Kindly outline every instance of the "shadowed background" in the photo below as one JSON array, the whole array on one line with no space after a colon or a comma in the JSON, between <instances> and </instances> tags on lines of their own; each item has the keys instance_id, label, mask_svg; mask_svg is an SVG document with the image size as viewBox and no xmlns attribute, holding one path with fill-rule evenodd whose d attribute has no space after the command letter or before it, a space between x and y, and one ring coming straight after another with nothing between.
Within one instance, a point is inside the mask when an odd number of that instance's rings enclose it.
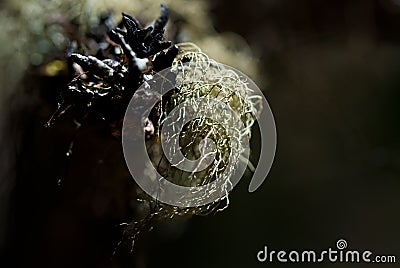
<instances>
[{"instance_id":1,"label":"shadowed background","mask_svg":"<svg viewBox=\"0 0 400 268\"><path fill-rule=\"evenodd\" d=\"M291 266L295 264L257 263L256 254L265 245L274 250L298 250L335 248L337 239L346 239L350 249L370 250L375 254L400 256L400 139L400 90L400 2L387 0L341 1L311 1L267 0L233 1L218 0L210 2L210 10L207 16L219 33L233 32L241 36L251 49L256 68L253 75L267 97L274 113L278 134L277 155L271 171L261 188L251 194L246 191L252 174L247 174L230 195L231 204L227 210L212 216L173 220L159 223L152 232L144 234L137 242L133 254L123 250L112 258L112 252L120 237L119 223L129 220L136 213L134 199L128 202L133 190L122 156L120 143L107 135L106 126L91 122L79 132L72 159L66 160L65 153L74 131L74 124L67 118L51 131L42 127L55 107L56 89L68 82L67 78L40 78L30 69L18 82L10 103L2 106L7 116L1 121L2 129L2 195L2 260L29 267L236 267ZM352 267L357 265L325 262L319 267ZM256 132L253 138L254 150L253 161L257 161L258 136ZM234 53L229 56L231 63L242 59ZM2 84L3 100L7 91ZM398 263L384 265L398 268ZM2 49L8 43L2 39Z\"/></svg>"}]
</instances>

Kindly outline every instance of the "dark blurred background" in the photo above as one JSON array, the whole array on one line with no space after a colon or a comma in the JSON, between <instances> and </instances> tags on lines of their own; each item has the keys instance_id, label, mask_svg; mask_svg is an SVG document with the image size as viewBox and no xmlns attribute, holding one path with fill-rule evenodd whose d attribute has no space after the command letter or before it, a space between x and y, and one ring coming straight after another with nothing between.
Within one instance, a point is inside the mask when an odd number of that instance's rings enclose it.
<instances>
[{"instance_id":1,"label":"dark blurred background","mask_svg":"<svg viewBox=\"0 0 400 268\"><path fill-rule=\"evenodd\" d=\"M230 195L230 207L221 213L205 217L197 216L162 222L156 225L154 231L141 235L132 254L123 250L112 257L112 252L121 235L118 224L127 220L136 213L126 201L132 184L123 161L120 143L103 134L105 126L90 124L81 131L71 159L65 161L65 150L74 134L72 122L67 120L54 129L48 130L41 127L53 109L54 88L61 86L69 80L47 78L36 81L33 87L30 75L21 85L40 105L25 105L18 113L18 125L12 124L15 116L8 119L21 141L16 144L16 178L9 190L5 217L6 227L1 266L8 267L272 267L285 267L278 263L259 263L255 255L265 245L274 250L322 250L336 247L336 241L341 238L347 240L349 249L369 250L379 255L396 255L398 264L385 264L384 267L400 267L400 48L400 0L317 1L261 0L235 1L219 0L210 2L209 18L218 32L233 32L243 37L258 60L259 81L274 113L278 135L277 154L271 171L261 188L250 194L247 189L251 174L247 174ZM364 267L363 264L345 264L324 262L318 267ZM286 264L286 266L309 267L309 264ZM253 136L253 144L257 147L258 133Z\"/></svg>"}]
</instances>

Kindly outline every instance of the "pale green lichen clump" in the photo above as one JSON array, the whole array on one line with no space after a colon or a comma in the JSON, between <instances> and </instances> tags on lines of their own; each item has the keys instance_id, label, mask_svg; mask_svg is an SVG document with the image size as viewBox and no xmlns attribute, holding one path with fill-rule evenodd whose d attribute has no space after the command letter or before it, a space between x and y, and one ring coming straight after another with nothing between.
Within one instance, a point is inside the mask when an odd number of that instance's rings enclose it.
<instances>
[{"instance_id":1,"label":"pale green lichen clump","mask_svg":"<svg viewBox=\"0 0 400 268\"><path fill-rule=\"evenodd\" d=\"M238 124L230 118L219 114L218 121L214 121L207 118L207 111L198 110L198 117L187 124L179 135L180 139L181 151L185 157L191 160L201 158L199 143L205 138L209 138L215 142L217 152L213 163L205 170L198 172L189 172L183 171L171 165L165 157L161 143L162 136L160 132L146 142L147 150L154 166L145 168L143 175L147 176L152 172L145 172L156 167L157 172L173 183L180 185L193 187L208 184L217 179L221 179L226 182L222 187L226 189L226 194L220 199L203 206L187 207L180 207L168 205L151 198L138 189L138 195L144 197L138 200L143 202L142 208L148 207L147 214L143 211L145 216L142 220L129 223L126 228L125 233L133 241L142 230L150 227L154 221L177 216L200 215L208 215L225 209L229 206L228 191L230 182L229 178L238 162L247 160L240 157L244 149L238 142L232 147L230 141L245 138L250 139L251 133L251 128L255 121L258 114L262 108L260 104L261 96L254 95L246 80L237 73L211 59L195 45L191 43L182 43L177 45L180 51L172 64L172 71L178 73L176 80L176 89L165 104L159 124L165 123L165 119L172 110L183 103L188 103L188 107L195 108L200 99L215 100L222 102L232 109L237 115L242 124ZM182 68L189 62L194 64L184 72ZM227 161L231 161L233 168L227 169Z\"/></svg>"},{"instance_id":2,"label":"pale green lichen clump","mask_svg":"<svg viewBox=\"0 0 400 268\"><path fill-rule=\"evenodd\" d=\"M257 102L260 96L254 96L244 77L240 77L238 73L211 59L195 45L191 43L182 43L178 45L180 51L172 65L172 72L177 71L176 89L165 107L163 119L167 117L169 112L181 104L186 104L181 113L185 113L185 109L192 109L197 115L195 119L189 122L179 134L180 140L180 149L183 155L190 160L201 159L201 141L207 138L215 142L215 160L205 169L198 171L195 167L193 172L183 171L170 163L161 153L161 149L153 149L160 146L160 140L158 135L147 143L152 153L153 164L166 179L176 184L193 187L207 184L217 179L222 179L227 183L222 186L227 188L231 174L235 173L235 168L239 161L247 161L240 158L245 149L240 141L244 139L250 139L251 128L255 120L258 107ZM240 124L232 118L231 114L222 112L215 106L214 101L221 102L234 111L239 119ZM206 102L207 109L201 108L198 102ZM205 141L203 147L211 146L210 142ZM212 120L207 115L213 116L217 120ZM171 155L176 155L177 151L171 151ZM171 137L177 133L169 133ZM174 147L170 150L178 150Z\"/></svg>"}]
</instances>

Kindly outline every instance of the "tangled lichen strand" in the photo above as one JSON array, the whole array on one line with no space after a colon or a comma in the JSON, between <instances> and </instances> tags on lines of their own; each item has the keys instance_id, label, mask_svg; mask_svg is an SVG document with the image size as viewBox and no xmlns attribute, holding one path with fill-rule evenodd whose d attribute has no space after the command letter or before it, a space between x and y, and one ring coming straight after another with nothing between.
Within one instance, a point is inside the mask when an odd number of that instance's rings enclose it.
<instances>
[{"instance_id":1,"label":"tangled lichen strand","mask_svg":"<svg viewBox=\"0 0 400 268\"><path fill-rule=\"evenodd\" d=\"M208 215L221 211L228 207L229 203L228 193L231 185L230 177L235 171L235 167L241 159L243 148L240 142L235 142L244 137L250 139L251 129L258 113L263 108L259 105L261 97L253 94L244 77L211 59L196 46L190 43L177 44L179 52L172 64L171 72L176 73L176 87L172 94L161 100L167 102L161 105L162 109L158 123L158 131L146 143L153 166L147 166L144 171L144 177L152 173L146 171L155 168L165 178L176 184L186 186L199 186L206 185L215 180L220 180L224 182L220 189L209 188L208 195L215 191L224 191L223 197L207 205L190 207L178 207L162 203L155 199L151 198L138 188L138 195L142 197L142 208L147 207L147 213L141 220L127 223L124 232L124 237L132 242L132 247L138 235L149 228L158 221L177 216ZM189 172L183 171L172 165L165 157L161 144L162 134L160 130L173 109L185 103L188 105L183 108L193 109L197 112L195 119L186 124L181 133L179 133L181 152L187 159L201 159L204 155L199 147L200 141L208 138L214 141L216 146L216 152L214 160L209 167L199 172ZM236 113L242 124L238 125L232 118L221 113L217 115L218 120L212 120L206 116L211 112L198 107L198 103L205 100L212 106L213 100L217 100L225 104ZM207 195L199 197L207 200ZM227 165L230 160L231 165Z\"/></svg>"},{"instance_id":2,"label":"tangled lichen strand","mask_svg":"<svg viewBox=\"0 0 400 268\"><path fill-rule=\"evenodd\" d=\"M148 212L141 220L132 222L126 225L125 236L133 241L141 232L146 230L156 221L177 216L208 215L223 210L229 206L228 191L230 183L230 176L234 171L234 167L240 161L244 161L240 157L243 150L239 143L231 143L230 141L238 140L244 137L250 138L252 126L260 109L259 102L261 97L253 94L244 77L211 59L195 45L190 43L177 44L179 52L172 64L172 71L176 73L176 88L170 96L162 100L169 103L160 106L164 107L158 124L162 125L172 110L183 103L187 103L189 107L196 109L199 100L209 100L211 104L215 99L224 103L234 111L243 123L239 129L237 123L230 118L221 114L218 121L214 121L207 118L207 111L199 109L196 118L188 123L179 134L182 154L189 159L197 159L201 157L200 153L199 142L205 138L210 138L216 143L215 161L205 170L198 172L185 172L171 165L165 157L161 143L161 130L146 142L149 155L152 160L153 166L146 167L144 171L145 176L151 173L145 171L155 167L160 174L170 181L178 185L191 186L205 185L217 179L224 181L221 189L210 189L210 191L225 191L225 197L203 206L187 207L178 207L162 203L155 199L150 198L139 189L139 196L143 197L142 201ZM232 164L230 169L226 170L228 161ZM188 62L192 63L189 68L185 68Z\"/></svg>"},{"instance_id":3,"label":"tangled lichen strand","mask_svg":"<svg viewBox=\"0 0 400 268\"><path fill-rule=\"evenodd\" d=\"M185 157L192 160L199 159L199 164L203 158L200 146L200 141L205 141L202 148L210 146L206 138L211 140L216 144L214 161L205 169L200 171L197 167L191 172L183 171L170 163L165 157L161 156L160 140L157 136L147 142L154 165L162 176L175 184L193 187L205 185L217 179L224 181L223 189L210 189L210 191L222 190L226 192L227 197L230 181L230 177L235 171L235 167L239 161L243 161L239 158L245 149L240 142L243 137L250 138L251 132L251 127L255 121L257 109L254 101L257 96L252 96L252 91L248 86L245 79L235 72L211 59L196 46L190 43L178 44L179 52L172 65L172 72L176 72L176 88L164 109L162 118L166 118L173 109L183 104L182 113L185 113L185 109L191 109L196 114L196 118L188 123L179 134L180 140L180 150ZM216 112L213 120L206 116L210 113L217 110L213 101L222 102L235 112L242 124L237 124L230 114ZM170 146L168 154L173 155L177 154L176 147ZM173 136L177 133L162 133L167 136ZM179 129L178 125L171 129ZM159 123L164 124L165 120ZM158 136L162 135L159 131Z\"/></svg>"}]
</instances>

